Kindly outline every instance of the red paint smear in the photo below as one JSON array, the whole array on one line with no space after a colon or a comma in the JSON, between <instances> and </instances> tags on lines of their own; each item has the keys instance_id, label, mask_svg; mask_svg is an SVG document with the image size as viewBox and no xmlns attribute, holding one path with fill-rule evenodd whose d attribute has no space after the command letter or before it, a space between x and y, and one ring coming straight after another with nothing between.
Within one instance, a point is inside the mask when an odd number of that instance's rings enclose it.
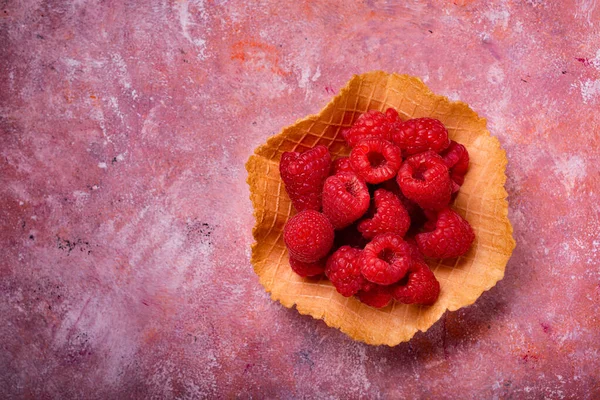
<instances>
[{"instance_id":1,"label":"red paint smear","mask_svg":"<svg viewBox=\"0 0 600 400\"><path fill-rule=\"evenodd\" d=\"M538 361L539 357L536 355L529 353L529 350L527 353L521 356L522 361L523 361L526 363L530 361Z\"/></svg>"},{"instance_id":2,"label":"red paint smear","mask_svg":"<svg viewBox=\"0 0 600 400\"><path fill-rule=\"evenodd\" d=\"M231 60L238 60L244 62L254 61L257 70L265 70L264 66L260 65L259 61L263 60L265 64L271 65L270 71L282 76L292 75L290 71L285 71L279 66L280 60L277 48L275 46L250 40L244 40L234 43L231 49Z\"/></svg>"},{"instance_id":3,"label":"red paint smear","mask_svg":"<svg viewBox=\"0 0 600 400\"><path fill-rule=\"evenodd\" d=\"M459 6L464 6L468 5L474 1L472 0L457 0L453 1L453 4Z\"/></svg>"},{"instance_id":4,"label":"red paint smear","mask_svg":"<svg viewBox=\"0 0 600 400\"><path fill-rule=\"evenodd\" d=\"M574 59L582 63L583 63L584 66L590 66L591 64L590 60L587 58L576 58Z\"/></svg>"}]
</instances>

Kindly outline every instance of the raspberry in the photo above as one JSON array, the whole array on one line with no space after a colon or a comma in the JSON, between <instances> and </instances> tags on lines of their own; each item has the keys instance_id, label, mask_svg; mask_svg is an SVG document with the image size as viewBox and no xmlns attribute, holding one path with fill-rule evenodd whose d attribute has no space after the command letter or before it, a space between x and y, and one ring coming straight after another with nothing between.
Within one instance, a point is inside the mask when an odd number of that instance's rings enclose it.
<instances>
[{"instance_id":1,"label":"raspberry","mask_svg":"<svg viewBox=\"0 0 600 400\"><path fill-rule=\"evenodd\" d=\"M354 172L351 166L349 157L343 157L335 160L331 165L330 171L330 175L334 175L338 173L339 172Z\"/></svg>"},{"instance_id":2,"label":"raspberry","mask_svg":"<svg viewBox=\"0 0 600 400\"><path fill-rule=\"evenodd\" d=\"M351 224L362 216L369 209L370 196L365 182L354 173L350 172L341 172L326 179L323 189L323 212L331 222L335 229L341 229Z\"/></svg>"},{"instance_id":3,"label":"raspberry","mask_svg":"<svg viewBox=\"0 0 600 400\"><path fill-rule=\"evenodd\" d=\"M375 186L379 189L384 189L392 193L397 196L403 196L397 183L396 179L395 178L383 182Z\"/></svg>"},{"instance_id":4,"label":"raspberry","mask_svg":"<svg viewBox=\"0 0 600 400\"><path fill-rule=\"evenodd\" d=\"M446 165L449 169L452 181L456 184L453 190L455 193L464 182L464 177L468 170L469 166L469 155L465 146L454 141L451 141L450 145L441 155Z\"/></svg>"},{"instance_id":5,"label":"raspberry","mask_svg":"<svg viewBox=\"0 0 600 400\"><path fill-rule=\"evenodd\" d=\"M313 263L306 263L295 259L290 256L289 263L291 268L294 272L303 277L309 277L316 276L322 274L325 270L325 260L323 259Z\"/></svg>"},{"instance_id":6,"label":"raspberry","mask_svg":"<svg viewBox=\"0 0 600 400\"><path fill-rule=\"evenodd\" d=\"M407 243L410 249L410 253L412 261L414 262L414 260L419 260L424 261L424 257L422 253L421 253L419 249L416 241L414 237L410 237L412 238L404 238Z\"/></svg>"},{"instance_id":7,"label":"raspberry","mask_svg":"<svg viewBox=\"0 0 600 400\"><path fill-rule=\"evenodd\" d=\"M357 298L362 302L372 307L377 308L382 308L388 305L392 299L392 296L390 292L390 287L378 285L370 283L357 293Z\"/></svg>"},{"instance_id":8,"label":"raspberry","mask_svg":"<svg viewBox=\"0 0 600 400\"><path fill-rule=\"evenodd\" d=\"M370 243L366 245L359 261L362 274L368 281L382 285L390 285L400 280L405 275L411 265L410 248L400 235L392 233L385 233L376 236Z\"/></svg>"},{"instance_id":9,"label":"raspberry","mask_svg":"<svg viewBox=\"0 0 600 400\"><path fill-rule=\"evenodd\" d=\"M400 125L401 121L396 110L392 108L388 108L385 114L375 110L371 110L359 116L350 129L343 130L341 134L351 148L366 138L375 137L387 140L391 140L392 133L396 131Z\"/></svg>"},{"instance_id":10,"label":"raspberry","mask_svg":"<svg viewBox=\"0 0 600 400\"><path fill-rule=\"evenodd\" d=\"M366 138L357 144L352 150L350 156L350 160L352 168L357 174L367 182L375 184L383 182L394 177L399 169L402 162L400 149L390 142L379 138Z\"/></svg>"},{"instance_id":11,"label":"raspberry","mask_svg":"<svg viewBox=\"0 0 600 400\"><path fill-rule=\"evenodd\" d=\"M279 168L281 177L285 185L286 190L296 211L300 212L309 209L319 211L321 208L321 194L324 181L328 175L331 162L331 157L328 150L325 146L319 145L303 153L295 152L286 152L282 155Z\"/></svg>"},{"instance_id":12,"label":"raspberry","mask_svg":"<svg viewBox=\"0 0 600 400\"><path fill-rule=\"evenodd\" d=\"M439 210L444 208L449 204L451 197L452 187L448 169L440 156L432 151L428 151L407 158L401 166L397 176L397 181L404 195L424 209L430 209Z\"/></svg>"},{"instance_id":13,"label":"raspberry","mask_svg":"<svg viewBox=\"0 0 600 400\"><path fill-rule=\"evenodd\" d=\"M412 222L413 216L420 219L422 212L421 208L414 202L410 200L402 193L397 181L395 177L382 183L377 186L378 187L386 190L395 194L402 203L404 207L408 213Z\"/></svg>"},{"instance_id":14,"label":"raspberry","mask_svg":"<svg viewBox=\"0 0 600 400\"><path fill-rule=\"evenodd\" d=\"M335 232L334 248L339 248L345 245L360 249L363 249L368 242L362 234L358 231L357 227L357 223L353 223L353 224Z\"/></svg>"},{"instance_id":15,"label":"raspberry","mask_svg":"<svg viewBox=\"0 0 600 400\"><path fill-rule=\"evenodd\" d=\"M425 227L428 231L416 235L416 241L420 251L427 257L440 258L453 258L466 254L475 238L474 233L469 223L453 210L447 208L437 213L434 218L429 220Z\"/></svg>"},{"instance_id":16,"label":"raspberry","mask_svg":"<svg viewBox=\"0 0 600 400\"><path fill-rule=\"evenodd\" d=\"M342 246L327 259L325 274L336 288L339 293L346 297L349 297L357 293L362 287L364 283L364 279L362 275L357 261L361 253L361 250L347 246Z\"/></svg>"},{"instance_id":17,"label":"raspberry","mask_svg":"<svg viewBox=\"0 0 600 400\"><path fill-rule=\"evenodd\" d=\"M439 120L430 118L418 118L405 121L400 125L391 138L394 143L402 149L403 156L407 156L431 150L435 152L440 152L447 148L450 144L447 130Z\"/></svg>"},{"instance_id":18,"label":"raspberry","mask_svg":"<svg viewBox=\"0 0 600 400\"><path fill-rule=\"evenodd\" d=\"M313 263L326 256L333 244L334 236L334 231L332 226L328 219L322 214L313 210L306 210L297 214L288 220L285 226L283 235L285 243L289 251L290 257L305 263Z\"/></svg>"},{"instance_id":19,"label":"raspberry","mask_svg":"<svg viewBox=\"0 0 600 400\"><path fill-rule=\"evenodd\" d=\"M435 276L424 261L418 259L413 261L412 265L407 275L406 282L402 282L390 288L393 298L398 301L407 304L414 304L431 305L437 300L440 290L440 286Z\"/></svg>"},{"instance_id":20,"label":"raspberry","mask_svg":"<svg viewBox=\"0 0 600 400\"><path fill-rule=\"evenodd\" d=\"M406 210L399 199L391 192L381 189L375 190L374 199L376 212L372 218L363 220L358 224L358 230L362 233L365 238L370 239L374 238L377 234L389 232L404 236L410 225L410 219Z\"/></svg>"}]
</instances>

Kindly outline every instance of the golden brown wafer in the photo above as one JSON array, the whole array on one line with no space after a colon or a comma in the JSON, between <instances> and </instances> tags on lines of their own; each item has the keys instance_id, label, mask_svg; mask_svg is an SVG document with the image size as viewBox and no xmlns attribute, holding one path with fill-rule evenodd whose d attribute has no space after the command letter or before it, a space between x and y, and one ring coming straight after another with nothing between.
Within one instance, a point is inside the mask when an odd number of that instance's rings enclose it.
<instances>
[{"instance_id":1,"label":"golden brown wafer","mask_svg":"<svg viewBox=\"0 0 600 400\"><path fill-rule=\"evenodd\" d=\"M480 117L463 102L453 102L430 91L420 79L410 76L374 71L353 77L319 114L306 117L287 127L256 149L246 165L256 223L253 230L252 263L261 283L274 299L290 308L295 305L299 312L325 321L329 326L338 328L354 339L375 345L384 344L391 346L410 340L418 330L425 331L435 323L447 309L453 311L473 303L486 290L490 289L503 277L505 268L515 246L508 211L507 194L504 188L507 159L499 141L488 133L485 119ZM282 238L283 227L294 211L279 174L278 164L282 153L286 151L304 151L319 144L328 146L333 158L349 153L340 131L350 126L362 113L372 109L383 111L390 107L395 108L403 120L420 117L438 118L447 128L450 138L464 145L469 150L470 168L453 207L471 223L477 237L470 251L459 259L427 260L441 286L440 297L433 306L407 305L395 302L384 308L377 309L364 305L354 297L346 298L339 294L327 279L305 279L295 274L289 266L287 251Z\"/></svg>"}]
</instances>

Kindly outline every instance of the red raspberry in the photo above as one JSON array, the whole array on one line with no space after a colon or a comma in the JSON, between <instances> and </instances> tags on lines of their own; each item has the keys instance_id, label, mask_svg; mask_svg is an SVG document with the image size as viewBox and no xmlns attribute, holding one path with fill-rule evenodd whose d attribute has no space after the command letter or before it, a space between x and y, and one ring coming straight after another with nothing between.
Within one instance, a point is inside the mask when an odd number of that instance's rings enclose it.
<instances>
[{"instance_id":1,"label":"red raspberry","mask_svg":"<svg viewBox=\"0 0 600 400\"><path fill-rule=\"evenodd\" d=\"M388 180L381 183L376 186L377 189L384 189L392 193L397 196L403 196L395 178Z\"/></svg>"},{"instance_id":2,"label":"red raspberry","mask_svg":"<svg viewBox=\"0 0 600 400\"><path fill-rule=\"evenodd\" d=\"M290 256L289 263L291 268L294 272L303 277L310 277L319 275L325 272L325 259L322 259L316 262L312 263L306 263L295 259Z\"/></svg>"},{"instance_id":3,"label":"red raspberry","mask_svg":"<svg viewBox=\"0 0 600 400\"><path fill-rule=\"evenodd\" d=\"M383 182L394 177L399 169L402 162L401 153L399 148L388 141L378 138L367 138L358 143L352 150L350 156L351 166L356 173L367 182L375 184Z\"/></svg>"},{"instance_id":4,"label":"red raspberry","mask_svg":"<svg viewBox=\"0 0 600 400\"><path fill-rule=\"evenodd\" d=\"M432 151L428 151L407 158L401 166L397 177L397 181L404 195L424 209L430 209L439 210L444 208L449 204L451 197L452 187L448 169L440 156Z\"/></svg>"},{"instance_id":5,"label":"red raspberry","mask_svg":"<svg viewBox=\"0 0 600 400\"><path fill-rule=\"evenodd\" d=\"M363 290L359 291L357 294L357 298L362 302L372 307L377 308L382 308L388 305L392 299L392 296L390 291L390 287L370 283L364 286Z\"/></svg>"},{"instance_id":6,"label":"red raspberry","mask_svg":"<svg viewBox=\"0 0 600 400\"><path fill-rule=\"evenodd\" d=\"M376 236L370 243L366 245L359 261L362 274L368 281L382 285L390 285L400 280L405 275L411 265L410 248L400 235L392 233L385 233Z\"/></svg>"},{"instance_id":7,"label":"red raspberry","mask_svg":"<svg viewBox=\"0 0 600 400\"><path fill-rule=\"evenodd\" d=\"M332 164L330 170L330 175L334 175L338 173L339 172L354 172L351 166L349 157L343 157L336 159Z\"/></svg>"},{"instance_id":8,"label":"red raspberry","mask_svg":"<svg viewBox=\"0 0 600 400\"><path fill-rule=\"evenodd\" d=\"M447 208L437 213L434 219L429 220L425 227L428 231L416 235L416 241L421 252L427 257L440 258L453 258L466 254L475 238L474 233L469 223L453 210ZM435 228L431 225L435 224Z\"/></svg>"},{"instance_id":9,"label":"red raspberry","mask_svg":"<svg viewBox=\"0 0 600 400\"><path fill-rule=\"evenodd\" d=\"M440 290L440 286L435 276L424 261L415 258L407 275L406 282L402 282L390 288L393 298L398 301L407 304L414 304L431 305L437 300Z\"/></svg>"},{"instance_id":10,"label":"red raspberry","mask_svg":"<svg viewBox=\"0 0 600 400\"><path fill-rule=\"evenodd\" d=\"M358 225L358 230L362 233L365 238L370 239L374 238L377 234L389 232L404 236L410 225L410 219L406 210L399 199L391 192L381 189L377 189L374 194L375 212L372 218L363 220Z\"/></svg>"},{"instance_id":11,"label":"red raspberry","mask_svg":"<svg viewBox=\"0 0 600 400\"><path fill-rule=\"evenodd\" d=\"M357 293L362 287L364 283L364 279L362 275L357 261L361 253L361 250L347 246L342 246L327 259L325 274L336 288L339 293L346 297L349 297Z\"/></svg>"},{"instance_id":12,"label":"red raspberry","mask_svg":"<svg viewBox=\"0 0 600 400\"><path fill-rule=\"evenodd\" d=\"M396 110L392 108L388 108L385 114L375 110L371 110L359 116L350 129L342 130L342 135L350 147L354 147L359 142L365 138L376 137L391 141L391 134L396 131L402 122L400 119Z\"/></svg>"},{"instance_id":13,"label":"red raspberry","mask_svg":"<svg viewBox=\"0 0 600 400\"><path fill-rule=\"evenodd\" d=\"M309 209L319 211L321 208L321 194L324 181L328 175L331 162L331 157L328 150L325 146L319 145L303 153L295 152L283 152L279 166L281 177L285 185L286 190L296 211L300 212Z\"/></svg>"},{"instance_id":14,"label":"red raspberry","mask_svg":"<svg viewBox=\"0 0 600 400\"><path fill-rule=\"evenodd\" d=\"M341 172L326 179L323 189L323 212L331 222L335 229L341 229L351 224L362 216L369 209L370 196L365 182L354 173L350 172Z\"/></svg>"},{"instance_id":15,"label":"red raspberry","mask_svg":"<svg viewBox=\"0 0 600 400\"><path fill-rule=\"evenodd\" d=\"M464 177L468 170L469 166L469 155L465 146L454 141L451 141L450 145L441 155L446 165L449 169L451 178L458 188L452 191L458 191L458 189L464 182Z\"/></svg>"},{"instance_id":16,"label":"red raspberry","mask_svg":"<svg viewBox=\"0 0 600 400\"><path fill-rule=\"evenodd\" d=\"M413 216L420 218L422 211L420 207L414 202L410 200L402 193L397 181L395 177L382 183L377 186L378 188L382 188L395 194L402 203L404 207L407 211L412 222Z\"/></svg>"},{"instance_id":17,"label":"red raspberry","mask_svg":"<svg viewBox=\"0 0 600 400\"><path fill-rule=\"evenodd\" d=\"M334 233L333 227L325 215L313 210L306 210L297 214L288 220L285 226L283 235L285 243L289 251L290 257L305 263L313 263L327 255L333 245Z\"/></svg>"},{"instance_id":18,"label":"red raspberry","mask_svg":"<svg viewBox=\"0 0 600 400\"><path fill-rule=\"evenodd\" d=\"M363 249L368 242L357 228L357 223L354 223L349 226L335 232L334 248L338 248L347 245L359 249Z\"/></svg>"},{"instance_id":19,"label":"red raspberry","mask_svg":"<svg viewBox=\"0 0 600 400\"><path fill-rule=\"evenodd\" d=\"M422 253L421 253L419 249L416 241L414 237L410 237L412 238L405 238L405 240L409 246L410 248L410 252L412 261L414 262L414 260L419 260L424 261L424 257Z\"/></svg>"},{"instance_id":20,"label":"red raspberry","mask_svg":"<svg viewBox=\"0 0 600 400\"><path fill-rule=\"evenodd\" d=\"M431 150L435 152L440 152L447 148L450 144L447 130L439 120L430 118L419 118L406 121L401 124L396 132L392 135L391 140L402 149L403 156L407 156Z\"/></svg>"}]
</instances>

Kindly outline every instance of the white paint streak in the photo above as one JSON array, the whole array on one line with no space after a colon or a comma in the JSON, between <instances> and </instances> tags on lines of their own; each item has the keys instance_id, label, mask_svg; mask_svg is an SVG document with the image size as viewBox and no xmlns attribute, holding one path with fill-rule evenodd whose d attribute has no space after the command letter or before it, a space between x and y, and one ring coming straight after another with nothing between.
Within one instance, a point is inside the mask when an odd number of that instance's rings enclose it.
<instances>
[{"instance_id":1,"label":"white paint streak","mask_svg":"<svg viewBox=\"0 0 600 400\"><path fill-rule=\"evenodd\" d=\"M584 17L590 26L594 26L592 15L597 5L597 0L578 0L577 3L575 17L578 18Z\"/></svg>"},{"instance_id":2,"label":"white paint streak","mask_svg":"<svg viewBox=\"0 0 600 400\"><path fill-rule=\"evenodd\" d=\"M108 134L106 127L105 121L104 114L101 108L94 108L90 110L90 116L93 120L97 121L100 127L105 140L103 144L106 145L109 143L112 143L112 140Z\"/></svg>"},{"instance_id":3,"label":"white paint streak","mask_svg":"<svg viewBox=\"0 0 600 400\"><path fill-rule=\"evenodd\" d=\"M84 204L88 199L90 195L88 192L82 191L74 191L73 194L74 199L75 197L75 202L76 206L80 209L83 208Z\"/></svg>"},{"instance_id":4,"label":"white paint streak","mask_svg":"<svg viewBox=\"0 0 600 400\"><path fill-rule=\"evenodd\" d=\"M118 70L118 75L120 83L127 89L131 89L131 83L129 79L127 70L127 66L125 62L120 54L115 53L111 55L111 60Z\"/></svg>"},{"instance_id":5,"label":"white paint streak","mask_svg":"<svg viewBox=\"0 0 600 400\"><path fill-rule=\"evenodd\" d=\"M494 26L499 25L504 29L508 28L509 21L511 16L508 10L490 10L485 13L485 16Z\"/></svg>"},{"instance_id":6,"label":"white paint streak","mask_svg":"<svg viewBox=\"0 0 600 400\"><path fill-rule=\"evenodd\" d=\"M177 2L176 6L178 9L179 21L183 36L192 44L196 47L198 52L197 57L200 60L204 60L207 58L206 51L206 40L201 37L193 37L189 30L191 26L195 25L195 22L191 21L190 16L189 1L187 0ZM197 9L197 13L202 19L206 19L206 13L203 1L193 1L192 3Z\"/></svg>"},{"instance_id":7,"label":"white paint streak","mask_svg":"<svg viewBox=\"0 0 600 400\"><path fill-rule=\"evenodd\" d=\"M308 87L310 74L311 74L310 66L304 66L302 67L301 68L301 76L298 82L298 86L303 89L307 89Z\"/></svg>"},{"instance_id":8,"label":"white paint streak","mask_svg":"<svg viewBox=\"0 0 600 400\"><path fill-rule=\"evenodd\" d=\"M68 66L72 68L75 68L80 66L81 64L81 62L77 60L70 58L63 58L63 62Z\"/></svg>"},{"instance_id":9,"label":"white paint streak","mask_svg":"<svg viewBox=\"0 0 600 400\"><path fill-rule=\"evenodd\" d=\"M577 184L586 178L587 174L586 169L586 163L583 158L578 155L575 155L568 158L557 158L555 161L554 173L562 177L561 181L568 193L572 192L576 184Z\"/></svg>"},{"instance_id":10,"label":"white paint streak","mask_svg":"<svg viewBox=\"0 0 600 400\"><path fill-rule=\"evenodd\" d=\"M321 75L321 73L320 66L317 66L316 71L315 73L311 79L313 82L317 80Z\"/></svg>"},{"instance_id":11,"label":"white paint streak","mask_svg":"<svg viewBox=\"0 0 600 400\"><path fill-rule=\"evenodd\" d=\"M119 107L118 100L116 97L112 96L110 97L109 98L109 103L111 107L115 113L119 118L121 121L121 123L124 123L124 116Z\"/></svg>"},{"instance_id":12,"label":"white paint streak","mask_svg":"<svg viewBox=\"0 0 600 400\"><path fill-rule=\"evenodd\" d=\"M99 162L98 165L99 168L103 169L107 169L107 164L104 162Z\"/></svg>"},{"instance_id":13,"label":"white paint streak","mask_svg":"<svg viewBox=\"0 0 600 400\"><path fill-rule=\"evenodd\" d=\"M580 85L580 90L584 103L589 104L587 103L595 101L598 96L600 96L600 79L592 80L588 79L585 81L581 81L579 87Z\"/></svg>"},{"instance_id":14,"label":"white paint streak","mask_svg":"<svg viewBox=\"0 0 600 400\"><path fill-rule=\"evenodd\" d=\"M495 64L489 67L487 74L487 81L494 85L502 83L504 80L505 75L503 70L502 69L498 64Z\"/></svg>"}]
</instances>

